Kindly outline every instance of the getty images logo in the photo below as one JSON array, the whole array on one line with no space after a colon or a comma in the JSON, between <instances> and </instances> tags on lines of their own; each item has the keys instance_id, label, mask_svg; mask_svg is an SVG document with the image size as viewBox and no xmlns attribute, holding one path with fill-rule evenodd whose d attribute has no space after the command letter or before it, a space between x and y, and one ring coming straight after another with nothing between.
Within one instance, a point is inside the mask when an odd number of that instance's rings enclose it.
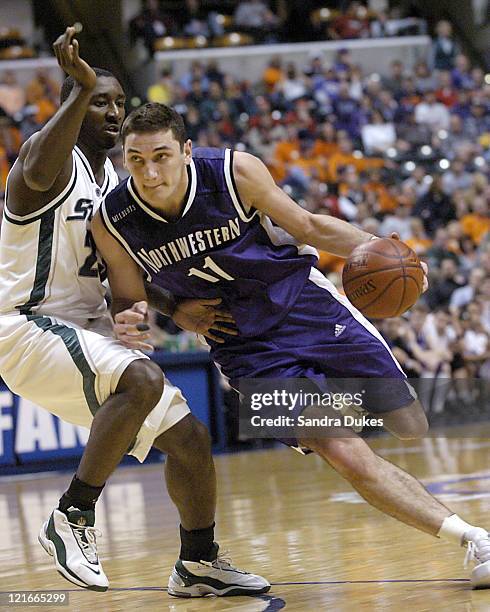
<instances>
[{"instance_id":1,"label":"getty images logo","mask_svg":"<svg viewBox=\"0 0 490 612\"><path fill-rule=\"evenodd\" d=\"M335 326L334 333L335 337L339 337L344 331L346 328L346 326L344 325L336 324Z\"/></svg>"}]
</instances>

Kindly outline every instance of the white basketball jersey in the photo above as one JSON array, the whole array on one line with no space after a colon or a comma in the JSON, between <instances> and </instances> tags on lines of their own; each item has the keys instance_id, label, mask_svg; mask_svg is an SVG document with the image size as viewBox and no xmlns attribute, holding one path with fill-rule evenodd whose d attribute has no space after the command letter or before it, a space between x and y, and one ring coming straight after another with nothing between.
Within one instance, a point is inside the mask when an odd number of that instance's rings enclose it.
<instances>
[{"instance_id":1,"label":"white basketball jersey","mask_svg":"<svg viewBox=\"0 0 490 612\"><path fill-rule=\"evenodd\" d=\"M73 154L73 165L72 174L67 186L60 195L38 211L24 216L15 215L8 209L8 187L0 238L0 314L40 314L53 316L71 322L82 324L86 319L101 317L106 311L105 290L100 277L100 268L89 226L90 221L105 195L118 184L118 177L109 159L105 161L105 177L102 187L98 186L88 161L79 148L75 147Z\"/></svg>"}]
</instances>

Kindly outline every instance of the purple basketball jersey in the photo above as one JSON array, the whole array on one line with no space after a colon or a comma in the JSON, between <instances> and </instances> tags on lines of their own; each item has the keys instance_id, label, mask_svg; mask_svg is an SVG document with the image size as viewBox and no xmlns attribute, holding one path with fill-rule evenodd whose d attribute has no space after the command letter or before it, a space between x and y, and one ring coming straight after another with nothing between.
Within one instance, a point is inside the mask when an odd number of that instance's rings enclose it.
<instances>
[{"instance_id":1,"label":"purple basketball jersey","mask_svg":"<svg viewBox=\"0 0 490 612\"><path fill-rule=\"evenodd\" d=\"M317 259L316 250L308 246L296 246L294 239L282 229L274 226L269 218L255 209L248 208L240 201L233 175L233 152L228 149L196 148L191 163L187 168L189 180L183 211L176 221L165 220L160 213L141 199L130 177L108 195L101 208L103 220L108 231L119 241L146 273L149 280L181 298L222 298L224 306L232 312L242 336L257 336L280 322L297 300Z\"/></svg>"}]
</instances>

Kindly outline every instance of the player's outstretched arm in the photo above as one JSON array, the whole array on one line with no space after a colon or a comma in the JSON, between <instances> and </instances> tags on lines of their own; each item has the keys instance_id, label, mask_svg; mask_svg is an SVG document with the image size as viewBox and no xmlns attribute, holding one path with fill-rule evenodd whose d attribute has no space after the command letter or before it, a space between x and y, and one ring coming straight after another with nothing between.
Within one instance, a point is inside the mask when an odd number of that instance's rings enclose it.
<instances>
[{"instance_id":1,"label":"player's outstretched arm","mask_svg":"<svg viewBox=\"0 0 490 612\"><path fill-rule=\"evenodd\" d=\"M17 192L9 201L9 208L16 214L27 214L41 208L45 203L43 198L31 198L29 192L49 192L50 200L58 194L51 193L52 187L60 193L68 183L72 167L71 153L79 135L80 128L88 107L93 90L96 84L96 73L79 55L79 46L75 36L75 27L69 27L52 45L60 67L75 80L75 85L67 100L41 130L35 134L23 145L9 181L10 188Z\"/></svg>"},{"instance_id":2,"label":"player's outstretched arm","mask_svg":"<svg viewBox=\"0 0 490 612\"><path fill-rule=\"evenodd\" d=\"M281 188L277 186L263 162L250 154L242 152L234 152L233 170L239 194L243 203L263 212L295 238L299 243L306 244L342 257L347 257L355 247L371 239L372 235L361 230L348 223L330 216L309 213L296 204Z\"/></svg>"}]
</instances>

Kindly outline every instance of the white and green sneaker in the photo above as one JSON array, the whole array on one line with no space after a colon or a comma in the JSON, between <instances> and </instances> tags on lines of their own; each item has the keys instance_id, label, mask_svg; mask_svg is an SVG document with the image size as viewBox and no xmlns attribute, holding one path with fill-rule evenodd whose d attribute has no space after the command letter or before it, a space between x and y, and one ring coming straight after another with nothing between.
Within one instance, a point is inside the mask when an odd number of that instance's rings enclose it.
<instances>
[{"instance_id":1,"label":"white and green sneaker","mask_svg":"<svg viewBox=\"0 0 490 612\"><path fill-rule=\"evenodd\" d=\"M216 559L212 561L191 562L178 559L169 579L168 588L168 594L177 597L203 597L209 595L223 596L256 595L268 592L271 585L267 580L260 576L238 569L231 564L231 560L219 554Z\"/></svg>"},{"instance_id":2,"label":"white and green sneaker","mask_svg":"<svg viewBox=\"0 0 490 612\"><path fill-rule=\"evenodd\" d=\"M96 544L96 536L101 534L94 528L95 514L93 510L83 511L73 507L69 507L66 514L56 508L41 529L38 539L47 553L54 557L56 569L64 578L81 587L96 591L107 591L109 584L98 558Z\"/></svg>"}]
</instances>

